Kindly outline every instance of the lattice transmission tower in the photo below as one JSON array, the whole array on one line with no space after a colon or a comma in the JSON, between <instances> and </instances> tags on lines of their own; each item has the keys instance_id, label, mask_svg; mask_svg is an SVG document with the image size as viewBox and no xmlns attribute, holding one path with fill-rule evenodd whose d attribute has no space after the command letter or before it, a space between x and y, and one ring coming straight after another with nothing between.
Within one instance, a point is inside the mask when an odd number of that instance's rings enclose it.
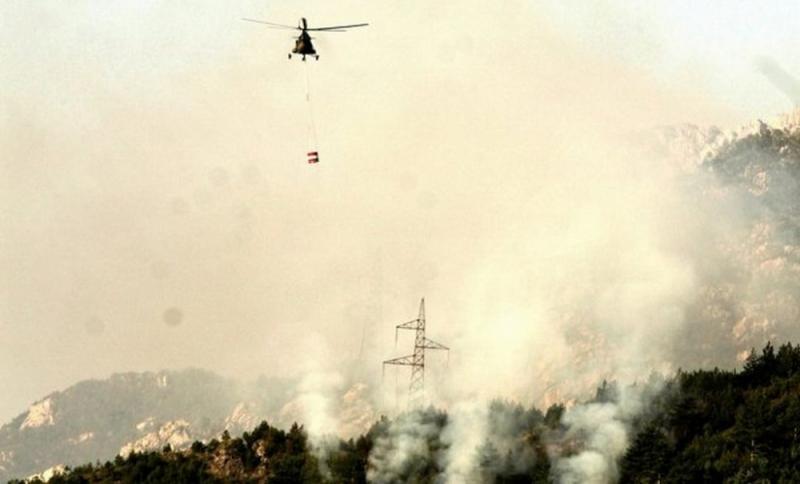
<instances>
[{"instance_id":1,"label":"lattice transmission tower","mask_svg":"<svg viewBox=\"0 0 800 484\"><path fill-rule=\"evenodd\" d=\"M415 330L415 341L413 354L383 361L383 369L385 373L385 365L411 366L411 373L408 400L408 406L412 409L422 407L425 402L425 386L424 381L425 359L425 350L444 350L449 352L449 348L426 337L425 300L421 298L418 318L396 326L395 344L397 344L399 330Z\"/></svg>"}]
</instances>

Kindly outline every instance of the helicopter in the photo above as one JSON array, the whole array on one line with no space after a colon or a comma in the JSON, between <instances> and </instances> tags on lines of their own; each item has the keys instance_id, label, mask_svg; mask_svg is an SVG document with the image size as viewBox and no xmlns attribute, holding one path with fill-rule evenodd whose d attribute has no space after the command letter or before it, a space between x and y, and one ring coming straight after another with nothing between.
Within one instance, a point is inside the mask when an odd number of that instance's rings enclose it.
<instances>
[{"instance_id":1,"label":"helicopter","mask_svg":"<svg viewBox=\"0 0 800 484\"><path fill-rule=\"evenodd\" d=\"M287 55L290 60L293 54L298 54L302 56L302 60L305 61L307 55L312 56L319 61L319 56L314 48L311 37L307 32L345 32L350 28L362 27L370 25L367 23L311 28L308 27L306 18L301 18L297 27L254 19L246 18L241 19L245 21L253 22L267 25L269 28L291 30L301 30L300 35L296 38L294 49Z\"/></svg>"}]
</instances>

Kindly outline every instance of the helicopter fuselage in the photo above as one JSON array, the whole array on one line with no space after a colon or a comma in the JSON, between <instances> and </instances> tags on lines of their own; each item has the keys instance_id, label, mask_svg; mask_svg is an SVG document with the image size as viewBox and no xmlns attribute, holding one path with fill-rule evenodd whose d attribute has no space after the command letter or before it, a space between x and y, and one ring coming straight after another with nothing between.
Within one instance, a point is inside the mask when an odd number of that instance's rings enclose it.
<instances>
[{"instance_id":1,"label":"helicopter fuselage","mask_svg":"<svg viewBox=\"0 0 800 484\"><path fill-rule=\"evenodd\" d=\"M291 59L293 54L298 54L302 56L302 60L305 61L306 55L312 56L318 60L319 56L316 52L312 43L312 39L305 29L305 19L302 19L303 23L302 22L301 33L295 41L295 46L291 53L287 56Z\"/></svg>"},{"instance_id":2,"label":"helicopter fuselage","mask_svg":"<svg viewBox=\"0 0 800 484\"><path fill-rule=\"evenodd\" d=\"M295 46L291 53L297 54L306 55L317 55L313 45L311 38L305 30L297 37L295 42Z\"/></svg>"}]
</instances>

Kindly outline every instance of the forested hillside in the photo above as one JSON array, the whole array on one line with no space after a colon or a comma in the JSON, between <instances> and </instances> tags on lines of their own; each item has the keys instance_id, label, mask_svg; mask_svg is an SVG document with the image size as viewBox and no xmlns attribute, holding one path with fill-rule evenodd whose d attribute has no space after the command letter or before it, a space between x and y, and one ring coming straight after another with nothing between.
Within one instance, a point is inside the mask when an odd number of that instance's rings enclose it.
<instances>
[{"instance_id":1,"label":"forested hillside","mask_svg":"<svg viewBox=\"0 0 800 484\"><path fill-rule=\"evenodd\" d=\"M754 352L740 371L709 370L683 371L668 381L644 384L661 389L649 401L645 410L628 424L634 439L619 463L618 481L634 483L677 482L794 482L800 471L798 431L800 427L800 348L787 343L776 350L770 343L759 354ZM445 471L442 457L447 445L442 433L449 414L431 408L377 421L367 433L352 440L327 439L312 444L302 426L295 425L286 432L265 423L235 439L226 432L209 442L195 442L189 450L175 451L168 447L159 452L133 453L126 458L76 467L50 479L53 484L99 482L163 482L178 483L207 482L326 483L405 482L434 483ZM472 457L479 464L474 477L480 482L507 483L569 482L557 460L580 454L588 437L566 432L563 406L554 405L545 412L495 400L488 408L490 429L483 444L474 448ZM618 400L625 390L604 381L589 404L601 405ZM399 427L405 430L403 440L393 437Z\"/></svg>"}]
</instances>

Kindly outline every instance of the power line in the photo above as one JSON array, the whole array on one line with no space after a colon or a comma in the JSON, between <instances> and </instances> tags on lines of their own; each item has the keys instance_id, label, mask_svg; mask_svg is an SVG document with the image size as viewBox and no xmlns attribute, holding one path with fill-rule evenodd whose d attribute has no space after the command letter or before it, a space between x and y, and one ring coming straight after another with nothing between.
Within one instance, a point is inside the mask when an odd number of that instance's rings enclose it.
<instances>
[{"instance_id":1,"label":"power line","mask_svg":"<svg viewBox=\"0 0 800 484\"><path fill-rule=\"evenodd\" d=\"M425 402L425 387L424 380L425 358L425 350L444 350L449 352L449 348L426 337L425 334L426 326L424 297L420 303L418 318L396 326L395 340L397 344L399 330L415 330L415 341L413 354L383 361L383 372L386 365L411 366L411 374L408 399L409 408L414 409L423 406Z\"/></svg>"}]
</instances>

